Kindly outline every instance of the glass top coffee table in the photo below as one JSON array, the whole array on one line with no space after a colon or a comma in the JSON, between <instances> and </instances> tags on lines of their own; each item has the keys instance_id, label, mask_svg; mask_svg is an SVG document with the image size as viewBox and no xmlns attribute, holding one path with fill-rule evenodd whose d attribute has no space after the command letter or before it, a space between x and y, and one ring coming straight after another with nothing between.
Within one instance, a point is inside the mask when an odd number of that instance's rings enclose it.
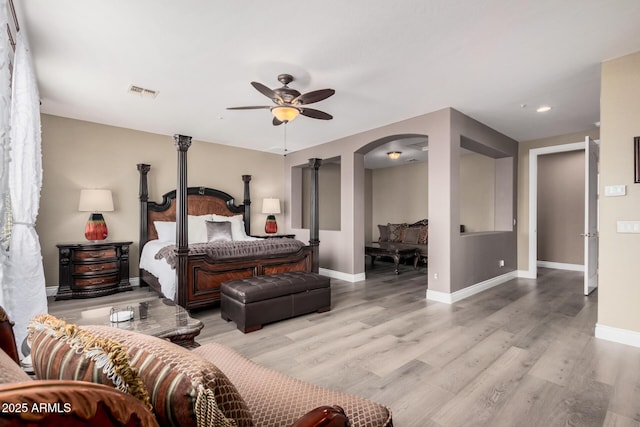
<instances>
[{"instance_id":1,"label":"glass top coffee table","mask_svg":"<svg viewBox=\"0 0 640 427\"><path fill-rule=\"evenodd\" d=\"M117 305L112 304L95 307L69 315L64 316L65 321L79 325L104 325L138 332L144 334L166 339L187 348L193 348L200 345L194 340L204 326L200 320L192 318L186 310L169 299L151 296L149 297L121 303ZM112 311L127 311L130 307L133 314L132 320L116 322L111 321Z\"/></svg>"}]
</instances>

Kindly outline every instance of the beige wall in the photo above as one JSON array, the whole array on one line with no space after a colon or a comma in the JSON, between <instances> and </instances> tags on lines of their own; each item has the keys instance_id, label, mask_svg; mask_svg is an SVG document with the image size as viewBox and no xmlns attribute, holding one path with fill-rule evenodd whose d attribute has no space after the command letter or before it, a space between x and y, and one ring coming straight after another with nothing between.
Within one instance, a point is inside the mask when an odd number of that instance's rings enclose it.
<instances>
[{"instance_id":1,"label":"beige wall","mask_svg":"<svg viewBox=\"0 0 640 427\"><path fill-rule=\"evenodd\" d=\"M518 211L517 231L518 235L518 270L529 270L528 260L529 254L529 151L532 149L580 142L584 142L586 136L596 139L600 139L600 130L596 127L579 132L551 137L537 140L526 141L520 142L518 152L518 192L518 203L517 207Z\"/></svg>"},{"instance_id":2,"label":"beige wall","mask_svg":"<svg viewBox=\"0 0 640 427\"><path fill-rule=\"evenodd\" d=\"M428 218L428 161L418 163L410 163L404 165L371 170L372 180L372 203L371 207L372 223L371 235L374 241L379 238L378 224L397 223L411 223Z\"/></svg>"},{"instance_id":3,"label":"beige wall","mask_svg":"<svg viewBox=\"0 0 640 427\"><path fill-rule=\"evenodd\" d=\"M56 243L84 241L84 227L89 213L77 211L80 188L107 188L113 191L115 211L104 214L109 230L109 239L134 241L131 251L130 275L137 277L139 225L138 178L136 163L148 163L152 165L149 175L150 200L159 201L162 195L176 187L176 153L172 136L159 135L42 114L43 185L37 227L42 248L47 286L58 286L58 257ZM283 158L277 155L216 144L194 141L188 153L188 178L190 186L206 186L219 189L236 197L236 204L242 203L243 195L242 173L252 175L251 187L252 207L252 232L263 233L265 216L260 213L262 197L283 197ZM282 214L277 216L279 223L284 223Z\"/></svg>"},{"instance_id":4,"label":"beige wall","mask_svg":"<svg viewBox=\"0 0 640 427\"><path fill-rule=\"evenodd\" d=\"M600 194L604 193L604 185L627 185L627 195L622 197L600 197L600 246L598 312L598 324L607 326L640 332L640 265L638 261L640 252L640 234L620 234L616 232L616 221L621 220L640 220L640 184L634 184L633 138L640 135L640 52L603 63L601 79L601 109Z\"/></svg>"},{"instance_id":5,"label":"beige wall","mask_svg":"<svg viewBox=\"0 0 640 427\"><path fill-rule=\"evenodd\" d=\"M496 159L483 155L464 151L460 156L460 223L465 225L466 232L493 231L495 227L495 201Z\"/></svg>"},{"instance_id":6,"label":"beige wall","mask_svg":"<svg viewBox=\"0 0 640 427\"><path fill-rule=\"evenodd\" d=\"M580 234L584 232L585 192L585 162L584 151L569 151L549 154L538 156L538 202L537 243L538 260L551 262L584 265L584 239Z\"/></svg>"}]
</instances>

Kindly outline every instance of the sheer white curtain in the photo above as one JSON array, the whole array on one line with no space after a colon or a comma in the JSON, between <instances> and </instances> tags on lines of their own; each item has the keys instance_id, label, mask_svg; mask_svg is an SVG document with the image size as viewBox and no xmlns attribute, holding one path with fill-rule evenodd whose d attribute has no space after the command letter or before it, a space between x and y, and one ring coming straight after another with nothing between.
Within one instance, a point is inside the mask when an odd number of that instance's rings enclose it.
<instances>
[{"instance_id":1,"label":"sheer white curtain","mask_svg":"<svg viewBox=\"0 0 640 427\"><path fill-rule=\"evenodd\" d=\"M8 21L7 4L6 0L0 0L0 233L2 233L6 216L6 198L8 194L9 139L10 123L10 100L11 96L10 79L10 48L9 38L6 30ZM6 308L5 299L5 289L7 254L3 239L0 237L0 305Z\"/></svg>"},{"instance_id":2,"label":"sheer white curtain","mask_svg":"<svg viewBox=\"0 0 640 427\"><path fill-rule=\"evenodd\" d=\"M41 134L38 90L30 55L22 34L18 31L15 52L11 104L11 161L9 165L9 183L13 221L13 226L10 243L8 267L6 271L8 281L7 285L11 298L8 302L9 314L15 323L14 329L18 346L27 335L26 327L31 318L38 314L47 312L46 290L40 243L35 228L35 224L39 206L42 176Z\"/></svg>"}]
</instances>

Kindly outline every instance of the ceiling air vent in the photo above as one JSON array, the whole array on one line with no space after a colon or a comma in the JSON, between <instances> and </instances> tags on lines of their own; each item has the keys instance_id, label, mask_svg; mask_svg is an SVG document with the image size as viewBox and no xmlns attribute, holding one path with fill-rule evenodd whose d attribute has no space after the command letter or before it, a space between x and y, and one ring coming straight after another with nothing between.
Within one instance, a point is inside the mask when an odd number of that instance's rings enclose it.
<instances>
[{"instance_id":1,"label":"ceiling air vent","mask_svg":"<svg viewBox=\"0 0 640 427\"><path fill-rule=\"evenodd\" d=\"M129 88L128 92L132 94L136 94L144 98L155 98L158 94L159 92L154 90L148 89L133 85L132 84Z\"/></svg>"}]
</instances>

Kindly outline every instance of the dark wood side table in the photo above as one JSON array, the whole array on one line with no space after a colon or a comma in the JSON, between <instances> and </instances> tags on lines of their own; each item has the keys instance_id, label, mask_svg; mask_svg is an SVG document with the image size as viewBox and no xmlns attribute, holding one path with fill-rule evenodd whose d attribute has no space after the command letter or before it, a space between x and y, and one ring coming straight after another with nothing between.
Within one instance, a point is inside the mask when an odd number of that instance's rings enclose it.
<instances>
[{"instance_id":1,"label":"dark wood side table","mask_svg":"<svg viewBox=\"0 0 640 427\"><path fill-rule=\"evenodd\" d=\"M76 298L87 298L100 296L132 290L129 278L129 246L134 242L128 241L88 241L81 243L62 243L57 245L59 252L59 287L55 299L60 300Z\"/></svg>"},{"instance_id":2,"label":"dark wood side table","mask_svg":"<svg viewBox=\"0 0 640 427\"><path fill-rule=\"evenodd\" d=\"M295 238L295 234L267 234L263 235L252 235L252 237L264 238L268 239L275 238L289 238L293 239Z\"/></svg>"},{"instance_id":3,"label":"dark wood side table","mask_svg":"<svg viewBox=\"0 0 640 427\"><path fill-rule=\"evenodd\" d=\"M392 243L380 243L375 242L365 245L365 255L369 255L371 258L371 266L374 267L375 259L379 256L385 256L393 258L395 269L395 275L399 274L399 264L401 259L406 258L413 258L413 264L414 270L417 269L418 260L420 259L420 254L419 249L403 247L399 245L397 246Z\"/></svg>"}]
</instances>

